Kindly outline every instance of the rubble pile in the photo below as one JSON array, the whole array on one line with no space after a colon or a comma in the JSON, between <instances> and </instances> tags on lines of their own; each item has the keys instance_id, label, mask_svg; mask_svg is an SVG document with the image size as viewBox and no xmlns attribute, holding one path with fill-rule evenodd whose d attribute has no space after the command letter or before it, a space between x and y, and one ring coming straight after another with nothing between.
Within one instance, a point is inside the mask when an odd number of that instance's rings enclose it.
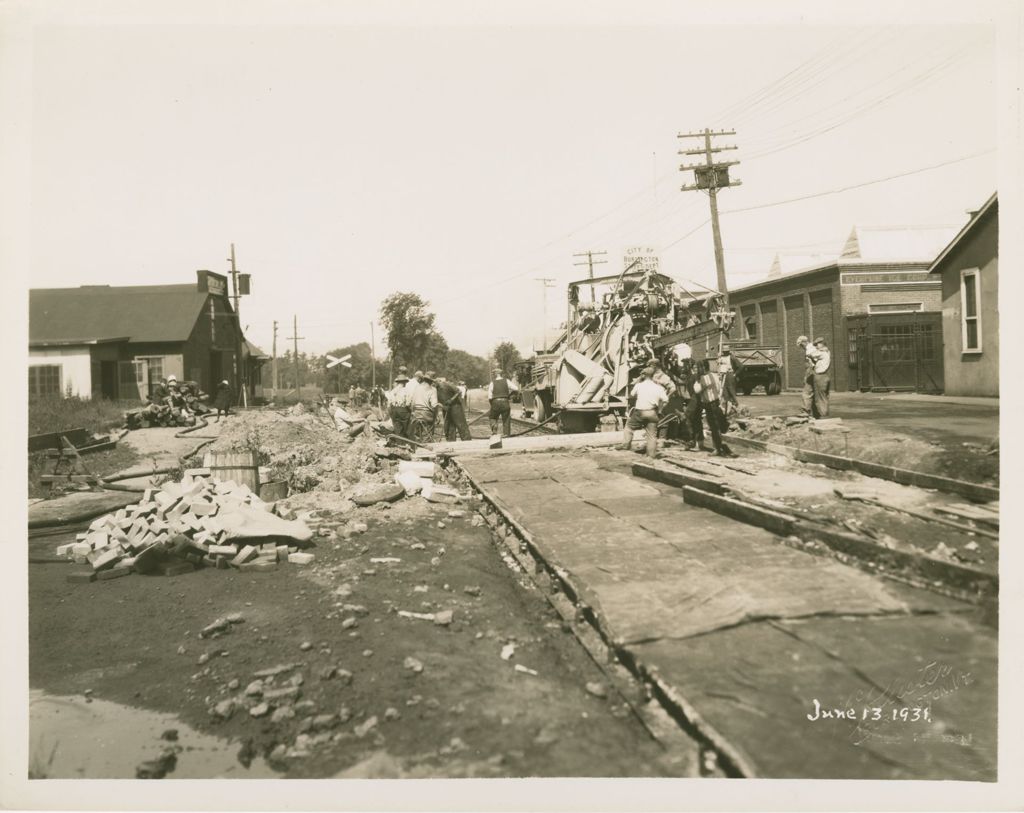
<instances>
[{"instance_id":1,"label":"rubble pile","mask_svg":"<svg viewBox=\"0 0 1024 813\"><path fill-rule=\"evenodd\" d=\"M157 489L147 489L140 502L94 520L86 532L78 534L75 542L59 546L55 554L92 566L90 570L69 574L69 582L86 582L111 579L136 573L148 575L178 575L203 567L269 570L281 562L303 565L313 561L313 554L298 550L311 540L313 533L306 523L260 498L246 486L229 481L216 481L200 474L187 473L180 482L169 482Z\"/></svg>"},{"instance_id":2,"label":"rubble pile","mask_svg":"<svg viewBox=\"0 0 1024 813\"><path fill-rule=\"evenodd\" d=\"M305 409L299 410L293 407L284 414L273 410L255 411L241 414L225 424L218 439L209 447L211 451L256 451L261 465L270 467L270 479L287 482L290 493L345 491L361 481L386 482L391 479L380 474L375 455L376 439L373 432L365 432L355 437L338 431L329 415Z\"/></svg>"}]
</instances>

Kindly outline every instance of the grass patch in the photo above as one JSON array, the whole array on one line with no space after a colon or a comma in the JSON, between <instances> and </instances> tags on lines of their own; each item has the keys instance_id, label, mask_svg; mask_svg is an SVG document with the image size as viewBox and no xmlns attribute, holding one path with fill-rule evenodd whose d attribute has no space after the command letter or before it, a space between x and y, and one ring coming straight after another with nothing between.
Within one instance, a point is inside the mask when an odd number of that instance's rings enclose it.
<instances>
[{"instance_id":1,"label":"grass patch","mask_svg":"<svg viewBox=\"0 0 1024 813\"><path fill-rule=\"evenodd\" d=\"M75 397L67 398L49 396L29 398L29 434L34 435L83 428L94 433L104 434L123 425L125 411L141 407L141 401L114 401L103 399L83 399Z\"/></svg>"}]
</instances>

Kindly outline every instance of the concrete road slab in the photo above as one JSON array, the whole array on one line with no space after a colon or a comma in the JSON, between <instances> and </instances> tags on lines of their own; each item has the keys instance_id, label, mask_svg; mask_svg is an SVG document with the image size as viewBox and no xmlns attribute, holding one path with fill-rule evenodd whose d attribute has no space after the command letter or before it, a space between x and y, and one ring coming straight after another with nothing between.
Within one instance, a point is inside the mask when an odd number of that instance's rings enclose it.
<instances>
[{"instance_id":1,"label":"concrete road slab","mask_svg":"<svg viewBox=\"0 0 1024 813\"><path fill-rule=\"evenodd\" d=\"M526 529L543 557L563 568L594 610L605 632L643 668L664 678L761 776L837 778L994 778L994 704L995 658L994 632L978 623L967 605L789 547L770 533L682 503L677 490L656 484L637 490L624 455L606 451L592 455L546 454L530 461L477 458L461 461L478 485ZM961 689L949 696L930 721L896 719L887 734L835 716L814 718L815 704L843 704L850 698L867 701L907 670L919 667L918 658L948 665L977 680L974 693ZM547 469L557 474L538 480L513 479Z\"/></svg>"}]
</instances>

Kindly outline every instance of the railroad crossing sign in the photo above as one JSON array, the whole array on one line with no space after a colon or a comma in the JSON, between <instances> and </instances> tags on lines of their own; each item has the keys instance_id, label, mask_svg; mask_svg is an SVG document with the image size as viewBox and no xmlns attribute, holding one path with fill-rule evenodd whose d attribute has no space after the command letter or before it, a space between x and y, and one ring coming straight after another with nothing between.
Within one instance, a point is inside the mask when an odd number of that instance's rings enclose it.
<instances>
[{"instance_id":1,"label":"railroad crossing sign","mask_svg":"<svg viewBox=\"0 0 1024 813\"><path fill-rule=\"evenodd\" d=\"M351 368L352 364L347 360L351 358L351 354L347 354L339 358L337 358L329 354L325 355L329 361L326 366L328 369L339 364L346 367Z\"/></svg>"}]
</instances>

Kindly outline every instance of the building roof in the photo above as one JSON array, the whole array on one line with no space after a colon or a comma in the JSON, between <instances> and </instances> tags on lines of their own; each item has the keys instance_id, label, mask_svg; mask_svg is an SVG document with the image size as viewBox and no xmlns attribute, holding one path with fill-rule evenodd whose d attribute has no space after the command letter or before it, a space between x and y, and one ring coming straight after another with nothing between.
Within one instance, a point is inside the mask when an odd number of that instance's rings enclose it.
<instances>
[{"instance_id":1,"label":"building roof","mask_svg":"<svg viewBox=\"0 0 1024 813\"><path fill-rule=\"evenodd\" d=\"M878 227L854 225L840 253L841 258L877 261L931 261L957 232L959 225L895 226Z\"/></svg>"},{"instance_id":2,"label":"building roof","mask_svg":"<svg viewBox=\"0 0 1024 813\"><path fill-rule=\"evenodd\" d=\"M903 226L878 227L854 225L842 248L837 251L808 254L787 254L780 252L775 255L766 278L734 290L739 291L779 281L811 274L830 268L893 266L918 266L924 271L956 232L957 227L949 225Z\"/></svg>"},{"instance_id":3,"label":"building roof","mask_svg":"<svg viewBox=\"0 0 1024 813\"><path fill-rule=\"evenodd\" d=\"M998 205L997 200L997 192L994 192L981 208L973 213L968 221L963 227L942 250L929 269L932 274L940 270L945 260L956 247L973 232L980 220L991 210Z\"/></svg>"},{"instance_id":4,"label":"building roof","mask_svg":"<svg viewBox=\"0 0 1024 813\"><path fill-rule=\"evenodd\" d=\"M243 339L244 349L244 354L254 359L267 360L271 358L271 357L254 344L247 339Z\"/></svg>"},{"instance_id":5,"label":"building roof","mask_svg":"<svg viewBox=\"0 0 1024 813\"><path fill-rule=\"evenodd\" d=\"M127 337L132 342L176 342L188 340L209 294L198 290L195 284L144 286L83 286L78 288L30 289L29 338L31 344L65 342L72 340L85 342Z\"/></svg>"}]
</instances>

